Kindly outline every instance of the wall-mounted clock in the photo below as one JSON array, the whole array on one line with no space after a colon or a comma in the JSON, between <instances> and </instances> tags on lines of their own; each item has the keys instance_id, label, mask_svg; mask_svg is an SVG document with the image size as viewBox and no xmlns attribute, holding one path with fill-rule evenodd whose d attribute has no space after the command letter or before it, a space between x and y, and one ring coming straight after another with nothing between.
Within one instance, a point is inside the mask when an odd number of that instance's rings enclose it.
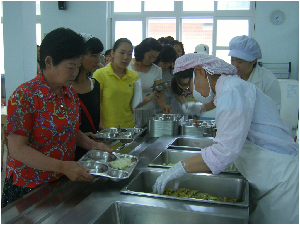
<instances>
[{"instance_id":1,"label":"wall-mounted clock","mask_svg":"<svg viewBox=\"0 0 300 225\"><path fill-rule=\"evenodd\" d=\"M283 23L285 19L285 15L282 11L278 10L276 10L272 12L270 16L270 19L273 24L278 25Z\"/></svg>"}]
</instances>

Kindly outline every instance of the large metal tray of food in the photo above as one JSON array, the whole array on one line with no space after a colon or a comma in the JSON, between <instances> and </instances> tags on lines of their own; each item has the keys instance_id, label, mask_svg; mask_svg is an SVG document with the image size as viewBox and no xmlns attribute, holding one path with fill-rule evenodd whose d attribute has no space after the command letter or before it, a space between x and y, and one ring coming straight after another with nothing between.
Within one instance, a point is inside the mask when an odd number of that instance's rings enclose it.
<instances>
[{"instance_id":1,"label":"large metal tray of food","mask_svg":"<svg viewBox=\"0 0 300 225\"><path fill-rule=\"evenodd\" d=\"M168 149L186 150L195 151L200 151L204 148L212 145L213 143L213 139L215 139L211 137L201 138L183 137L178 137L180 138L176 138L172 143L168 145Z\"/></svg>"},{"instance_id":2,"label":"large metal tray of food","mask_svg":"<svg viewBox=\"0 0 300 225\"><path fill-rule=\"evenodd\" d=\"M138 157L126 154L114 153L110 153L98 150L90 150L78 161L85 167L90 169L89 173L96 176L100 176L110 178L113 180L127 179L131 174L138 162Z\"/></svg>"},{"instance_id":3,"label":"large metal tray of food","mask_svg":"<svg viewBox=\"0 0 300 225\"><path fill-rule=\"evenodd\" d=\"M135 138L142 134L145 129L143 128L119 128L121 129L116 128L112 127L114 128L108 128L96 133L95 136L96 139L102 139L104 143L105 142L110 142L119 141L123 143L128 143L132 142Z\"/></svg>"},{"instance_id":4,"label":"large metal tray of food","mask_svg":"<svg viewBox=\"0 0 300 225\"><path fill-rule=\"evenodd\" d=\"M180 161L192 157L201 153L201 151L197 151L173 150L167 150L162 152L154 159L154 160L150 162L149 167L169 168L171 167ZM234 163L233 163L229 165L224 172L234 172L234 173L238 172L237 168L235 167Z\"/></svg>"},{"instance_id":5,"label":"large metal tray of food","mask_svg":"<svg viewBox=\"0 0 300 225\"><path fill-rule=\"evenodd\" d=\"M216 204L232 205L242 207L249 207L249 183L244 177L239 174L229 173L223 173L215 175L210 173L204 173L188 174L179 179L168 182L165 190L177 190L187 189L200 192L201 193L214 196L218 198L235 200L235 202L231 201L221 201L218 199L211 200L195 198L196 197L184 197L172 196L165 194L161 195L153 193L153 186L158 178L166 169L160 170L146 170L142 171L125 187L121 191L122 194L127 194L157 198L170 199L174 199L182 201L202 202Z\"/></svg>"}]
</instances>

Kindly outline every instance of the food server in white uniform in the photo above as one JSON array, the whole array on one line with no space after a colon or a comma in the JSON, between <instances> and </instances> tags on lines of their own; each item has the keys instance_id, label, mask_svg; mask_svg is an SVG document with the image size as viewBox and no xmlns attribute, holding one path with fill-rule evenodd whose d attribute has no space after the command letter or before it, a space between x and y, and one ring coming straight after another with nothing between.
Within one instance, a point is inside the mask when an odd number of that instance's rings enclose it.
<instances>
[{"instance_id":1,"label":"food server in white uniform","mask_svg":"<svg viewBox=\"0 0 300 225\"><path fill-rule=\"evenodd\" d=\"M299 223L299 163L297 155L300 147L292 138L287 127L280 118L278 109L274 101L260 90L259 88L235 75L237 71L235 67L216 57L212 56L192 53L178 58L175 63L174 76L179 87L183 90L189 88L192 92L195 99L204 104L210 102L215 98L216 112L216 125L218 129L213 145L203 149L200 154L181 161L162 174L156 181L153 188L154 193L162 194L168 181L179 178L187 173L193 173L211 171L214 175L224 171L230 163L234 162L240 173L250 182L250 223Z\"/></svg>"}]
</instances>

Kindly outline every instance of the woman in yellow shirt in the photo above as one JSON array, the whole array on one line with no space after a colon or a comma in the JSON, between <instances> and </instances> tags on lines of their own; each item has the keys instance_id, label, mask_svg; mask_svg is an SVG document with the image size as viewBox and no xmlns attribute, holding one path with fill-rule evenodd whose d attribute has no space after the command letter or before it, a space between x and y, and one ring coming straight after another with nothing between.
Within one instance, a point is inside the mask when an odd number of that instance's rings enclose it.
<instances>
[{"instance_id":1,"label":"woman in yellow shirt","mask_svg":"<svg viewBox=\"0 0 300 225\"><path fill-rule=\"evenodd\" d=\"M133 90L134 84L139 78L137 73L126 68L130 62L132 58L133 45L132 45L131 41L126 38L121 38L116 41L113 47L111 54L113 58L113 62L109 63L106 67L99 69L93 74L93 78L95 78L100 84L100 103L101 107L100 122L100 127L103 129L110 127L114 127L119 126L123 128L129 128L135 126L134 115L131 108L131 101L133 97Z\"/></svg>"}]
</instances>

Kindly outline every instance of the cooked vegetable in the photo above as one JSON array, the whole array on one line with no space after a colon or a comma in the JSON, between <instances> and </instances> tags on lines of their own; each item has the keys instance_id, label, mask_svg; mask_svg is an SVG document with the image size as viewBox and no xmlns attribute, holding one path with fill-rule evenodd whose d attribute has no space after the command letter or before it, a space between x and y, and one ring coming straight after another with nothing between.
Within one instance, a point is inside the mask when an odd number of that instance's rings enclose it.
<instances>
[{"instance_id":1,"label":"cooked vegetable","mask_svg":"<svg viewBox=\"0 0 300 225\"><path fill-rule=\"evenodd\" d=\"M134 165L134 161L133 161L129 158L122 158L118 159L110 163L110 166L114 169L120 170L124 170L128 169Z\"/></svg>"},{"instance_id":2,"label":"cooked vegetable","mask_svg":"<svg viewBox=\"0 0 300 225\"><path fill-rule=\"evenodd\" d=\"M227 197L218 197L211 195L207 193L202 193L197 190L192 190L185 188L181 188L176 191L173 190L169 188L165 188L164 195L172 196L176 197L180 197L193 198L207 200L225 202L230 202L237 203L237 201L238 200Z\"/></svg>"}]
</instances>

